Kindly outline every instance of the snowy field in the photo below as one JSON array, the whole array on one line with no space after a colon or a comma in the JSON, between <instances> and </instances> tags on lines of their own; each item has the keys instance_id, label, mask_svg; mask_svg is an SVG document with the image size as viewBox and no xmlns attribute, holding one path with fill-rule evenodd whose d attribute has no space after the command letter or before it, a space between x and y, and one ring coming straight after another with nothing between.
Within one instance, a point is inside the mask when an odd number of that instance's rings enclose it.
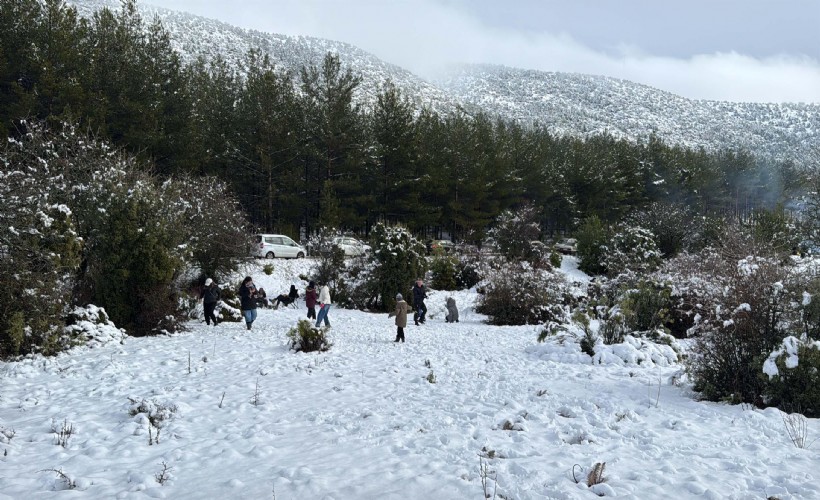
<instances>
[{"instance_id":1,"label":"snowy field","mask_svg":"<svg viewBox=\"0 0 820 500\"><path fill-rule=\"evenodd\" d=\"M426 325L406 328L407 344L394 344L395 328L387 315L335 309L330 312L332 349L324 354L295 354L287 349L286 331L305 315L305 308L262 309L251 332L241 323L224 323L215 328L192 320L189 332L167 337L131 338L99 346L79 348L55 358L32 358L0 365L0 499L46 498L303 499L479 499L487 492L506 499L591 499L599 496L642 499L813 499L820 498L820 442L801 450L791 443L779 411L696 401L687 384L678 382L682 366L670 361L669 351L635 342L606 350L595 365L573 345L537 344L538 327L492 327L473 311L474 292L456 292L462 322L452 325L443 322L445 292L433 292ZM254 273L255 281L272 296L287 291L294 277L306 272L310 261L276 262L273 276ZM602 484L588 488L585 477L596 463L606 463ZM808 440L820 437L819 422L808 420Z\"/></svg>"}]
</instances>

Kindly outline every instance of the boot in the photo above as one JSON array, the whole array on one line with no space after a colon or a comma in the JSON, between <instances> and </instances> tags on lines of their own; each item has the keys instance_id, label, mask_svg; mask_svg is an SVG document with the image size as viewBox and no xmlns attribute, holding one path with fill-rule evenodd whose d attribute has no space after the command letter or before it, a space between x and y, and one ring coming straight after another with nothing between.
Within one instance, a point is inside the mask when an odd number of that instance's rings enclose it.
<instances>
[{"instance_id":1,"label":"boot","mask_svg":"<svg viewBox=\"0 0 820 500\"><path fill-rule=\"evenodd\" d=\"M253 324L249 323L246 323L247 327L247 330L251 330L251 325Z\"/></svg>"}]
</instances>

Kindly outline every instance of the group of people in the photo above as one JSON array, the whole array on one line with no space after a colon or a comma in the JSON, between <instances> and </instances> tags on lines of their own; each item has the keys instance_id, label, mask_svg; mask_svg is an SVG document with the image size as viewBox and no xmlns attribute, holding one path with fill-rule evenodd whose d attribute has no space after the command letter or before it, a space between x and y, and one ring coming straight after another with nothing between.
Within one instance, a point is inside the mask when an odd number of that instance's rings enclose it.
<instances>
[{"instance_id":1,"label":"group of people","mask_svg":"<svg viewBox=\"0 0 820 500\"><path fill-rule=\"evenodd\" d=\"M427 289L423 282L422 277L417 279L412 289L414 309L413 319L416 326L425 323L427 310L424 300L427 298ZM404 329L407 325L407 316L409 308L401 293L397 293L396 298L396 307L394 311L390 312L388 317L396 316L395 323L397 329L397 334L394 342L405 342ZM454 298L449 297L446 302L448 312L444 320L449 323L458 322L458 310Z\"/></svg>"},{"instance_id":2,"label":"group of people","mask_svg":"<svg viewBox=\"0 0 820 500\"><path fill-rule=\"evenodd\" d=\"M330 327L328 314L332 304L329 288L325 283L320 289L317 296L316 285L315 281L310 281L305 294L305 300L307 308L307 318L316 320L317 329L323 321L326 327ZM258 293L251 277L247 276L240 287L240 306L249 331L257 316L256 310ZM300 297L295 285L291 285L289 294L281 294L275 298L275 309L283 304L288 305L296 301ZM318 318L315 309L318 302L319 308Z\"/></svg>"},{"instance_id":3,"label":"group of people","mask_svg":"<svg viewBox=\"0 0 820 500\"><path fill-rule=\"evenodd\" d=\"M251 330L253 323L257 317L257 307L271 305L276 308L283 304L289 305L295 302L299 297L299 293L295 285L291 285L288 293L279 295L270 303L263 288L257 289L251 276L246 276L239 288L240 308L248 330ZM318 291L314 281L310 281L305 294L305 300L307 308L307 318L316 320L315 326L319 327L323 321L326 327L330 327L328 314L332 304L329 288L325 283ZM215 309L221 297L221 291L213 279L207 278L201 291L200 298L203 302L205 320L207 325L218 325L218 320L215 314ZM319 313L317 318L316 309L317 303L319 307Z\"/></svg>"},{"instance_id":4,"label":"group of people","mask_svg":"<svg viewBox=\"0 0 820 500\"><path fill-rule=\"evenodd\" d=\"M329 287L325 283L317 290L316 281L310 281L305 292L305 301L308 319L314 319L317 329L324 322L325 326L330 327L328 315L332 305ZM252 325L257 317L257 308L261 300L268 302L263 288L257 289L251 276L246 276L239 287L240 307L248 330L252 330ZM206 324L219 324L214 312L221 295L219 288L212 279L208 278L200 295L203 305ZM417 279L412 289L414 309L413 319L416 326L425 323L427 310L424 302L427 297L427 289L421 277ZM389 317L395 316L397 331L395 342L405 342L404 329L407 325L407 319L409 306L399 292L396 296L396 309L390 313ZM299 293L294 284L287 294L281 294L274 299L276 309L282 304L289 305L298 299ZM459 314L454 299L450 297L446 300L447 312L445 319L448 323L458 322ZM319 306L318 317L315 309Z\"/></svg>"}]
</instances>

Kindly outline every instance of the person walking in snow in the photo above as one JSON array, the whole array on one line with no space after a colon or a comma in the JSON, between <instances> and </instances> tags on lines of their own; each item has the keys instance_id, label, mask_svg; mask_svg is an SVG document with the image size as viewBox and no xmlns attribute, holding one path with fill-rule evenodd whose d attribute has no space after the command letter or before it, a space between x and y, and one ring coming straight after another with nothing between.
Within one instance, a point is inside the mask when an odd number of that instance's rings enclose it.
<instances>
[{"instance_id":1,"label":"person walking in snow","mask_svg":"<svg viewBox=\"0 0 820 500\"><path fill-rule=\"evenodd\" d=\"M306 289L305 296L305 301L307 308L307 319L316 319L316 313L315 309L317 302L318 297L317 294L316 285L314 281L310 281Z\"/></svg>"},{"instance_id":2,"label":"person walking in snow","mask_svg":"<svg viewBox=\"0 0 820 500\"><path fill-rule=\"evenodd\" d=\"M244 278L239 290L241 310L246 322L247 329L251 330L253 322L254 322L257 316L257 293L256 288L251 277L249 276Z\"/></svg>"},{"instance_id":3,"label":"person walking in snow","mask_svg":"<svg viewBox=\"0 0 820 500\"><path fill-rule=\"evenodd\" d=\"M454 298L449 296L446 300L446 305L447 313L444 320L448 323L459 322L459 312Z\"/></svg>"},{"instance_id":4,"label":"person walking in snow","mask_svg":"<svg viewBox=\"0 0 820 500\"><path fill-rule=\"evenodd\" d=\"M423 300L427 298L427 290L423 282L422 278L418 277L413 287L412 291L413 295L414 317L415 326L425 323L425 317L427 310Z\"/></svg>"},{"instance_id":5,"label":"person walking in snow","mask_svg":"<svg viewBox=\"0 0 820 500\"><path fill-rule=\"evenodd\" d=\"M396 316L395 324L397 328L397 334L394 342L405 342L404 329L407 325L407 319L408 305L400 293L396 295L396 307L395 311L390 312L388 318Z\"/></svg>"},{"instance_id":6,"label":"person walking in snow","mask_svg":"<svg viewBox=\"0 0 820 500\"><path fill-rule=\"evenodd\" d=\"M205 285L199 297L203 300L204 313L206 324L210 325L212 320L214 326L217 326L218 321L214 313L217 304L221 296L220 290L216 284L211 278L206 278Z\"/></svg>"},{"instance_id":7,"label":"person walking in snow","mask_svg":"<svg viewBox=\"0 0 820 500\"><path fill-rule=\"evenodd\" d=\"M328 319L328 313L331 307L331 298L329 289L326 283L321 287L318 299L320 305L320 309L318 315L315 326L318 328L323 320L324 320L326 327L331 327L330 323Z\"/></svg>"}]
</instances>

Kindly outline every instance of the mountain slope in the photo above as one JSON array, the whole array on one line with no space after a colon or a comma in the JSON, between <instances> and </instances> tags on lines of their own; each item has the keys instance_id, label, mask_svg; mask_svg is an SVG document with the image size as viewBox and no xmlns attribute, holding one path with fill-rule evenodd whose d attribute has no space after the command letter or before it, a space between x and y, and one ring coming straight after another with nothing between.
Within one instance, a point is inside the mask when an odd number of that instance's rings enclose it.
<instances>
[{"instance_id":1,"label":"mountain slope","mask_svg":"<svg viewBox=\"0 0 820 500\"><path fill-rule=\"evenodd\" d=\"M278 35L239 28L219 21L190 14L142 4L137 4L143 19L150 22L157 15L164 27L170 32L173 46L179 53L183 62L191 62L200 56L210 59L220 56L229 63L239 68L244 67L246 54L253 48L268 54L278 68L296 73L305 65L320 65L327 52L338 53L343 65L362 77L362 82L355 97L364 105L374 103L381 86L389 79L408 96L417 108L426 107L436 112L447 113L455 110L461 103L457 98L406 70L386 62L350 44L312 37ZM91 17L94 11L106 6L113 10L119 9L119 2L114 0L74 0L74 4L82 16Z\"/></svg>"},{"instance_id":2,"label":"mountain slope","mask_svg":"<svg viewBox=\"0 0 820 500\"><path fill-rule=\"evenodd\" d=\"M465 100L490 112L526 123L540 123L561 134L587 136L606 132L620 138L635 139L644 138L653 133L670 143L710 149L743 147L764 158L779 160L792 158L803 165L816 158L820 139L820 104L774 104L738 103L692 100L636 83L603 76L544 72L485 65L472 65L457 69L439 82L442 87Z\"/></svg>"},{"instance_id":3,"label":"mountain slope","mask_svg":"<svg viewBox=\"0 0 820 500\"><path fill-rule=\"evenodd\" d=\"M222 22L171 10L140 5L141 14L149 21L156 14L171 34L174 45L186 62L201 55L212 57L219 55L241 69L248 49L257 48L269 54L278 67L295 73L304 65L319 64L327 52L338 53L342 62L363 78L356 98L365 105L373 103L381 85L390 78L419 109L425 107L439 113L448 113L460 108L472 112L479 110L507 119L529 124L543 124L555 133L584 137L605 132L620 138L637 141L654 134L668 143L709 150L744 148L765 160L778 161L791 159L801 166L820 163L820 104L760 104L692 100L636 83L603 76L545 72L486 65L469 65L453 68L450 74L433 84L397 66L385 62L351 44L304 36L294 37L241 29ZM88 16L103 5L117 9L119 4L111 0L79 0L74 2L82 14Z\"/></svg>"}]
</instances>

